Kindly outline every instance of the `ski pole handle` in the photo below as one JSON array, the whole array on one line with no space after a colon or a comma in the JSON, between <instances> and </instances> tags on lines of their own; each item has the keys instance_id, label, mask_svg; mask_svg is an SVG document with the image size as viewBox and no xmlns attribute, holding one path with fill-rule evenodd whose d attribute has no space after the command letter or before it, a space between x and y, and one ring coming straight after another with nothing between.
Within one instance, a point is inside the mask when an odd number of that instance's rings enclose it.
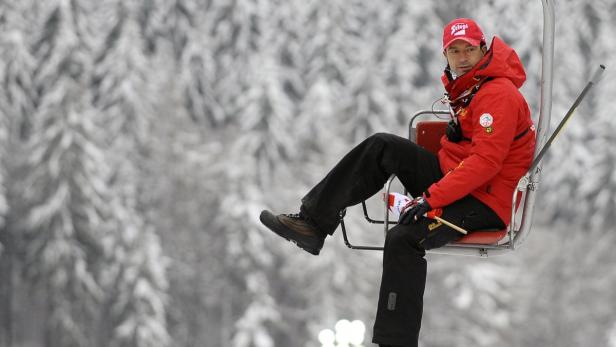
<instances>
[{"instance_id":1,"label":"ski pole handle","mask_svg":"<svg viewBox=\"0 0 616 347\"><path fill-rule=\"evenodd\" d=\"M591 79L590 83L595 84L599 83L603 76L603 72L605 71L605 65L601 64L599 66Z\"/></svg>"}]
</instances>

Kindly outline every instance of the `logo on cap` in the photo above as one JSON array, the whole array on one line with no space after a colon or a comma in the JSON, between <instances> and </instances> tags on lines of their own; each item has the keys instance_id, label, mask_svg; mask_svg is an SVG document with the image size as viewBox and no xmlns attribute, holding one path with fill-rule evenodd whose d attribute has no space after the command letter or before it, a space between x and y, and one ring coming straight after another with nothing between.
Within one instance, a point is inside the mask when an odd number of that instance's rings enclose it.
<instances>
[{"instance_id":1,"label":"logo on cap","mask_svg":"<svg viewBox=\"0 0 616 347\"><path fill-rule=\"evenodd\" d=\"M468 29L469 25L465 23L462 23L458 24L454 24L451 28L451 35L454 36L466 35L466 29Z\"/></svg>"}]
</instances>

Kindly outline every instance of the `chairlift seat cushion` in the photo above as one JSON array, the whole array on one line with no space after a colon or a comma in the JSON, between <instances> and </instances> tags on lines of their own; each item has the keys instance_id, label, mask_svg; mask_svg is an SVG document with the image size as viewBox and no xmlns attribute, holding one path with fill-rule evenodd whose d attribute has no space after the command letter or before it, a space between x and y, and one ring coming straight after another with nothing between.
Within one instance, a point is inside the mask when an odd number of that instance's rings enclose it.
<instances>
[{"instance_id":1,"label":"chairlift seat cushion","mask_svg":"<svg viewBox=\"0 0 616 347\"><path fill-rule=\"evenodd\" d=\"M416 130L416 144L422 147L428 151L436 155L441 147L440 141L442 137L445 133L448 122L442 121L422 121L417 123Z\"/></svg>"},{"instance_id":2,"label":"chairlift seat cushion","mask_svg":"<svg viewBox=\"0 0 616 347\"><path fill-rule=\"evenodd\" d=\"M436 155L441 147L440 140L445 133L448 122L444 121L419 121L416 126L416 144ZM507 229L496 231L486 231L482 230L469 233L453 243L454 244L496 244L507 235Z\"/></svg>"},{"instance_id":3,"label":"chairlift seat cushion","mask_svg":"<svg viewBox=\"0 0 616 347\"><path fill-rule=\"evenodd\" d=\"M507 231L505 228L504 230L494 231L474 231L469 233L453 243L454 244L496 244L501 240L507 236Z\"/></svg>"}]
</instances>

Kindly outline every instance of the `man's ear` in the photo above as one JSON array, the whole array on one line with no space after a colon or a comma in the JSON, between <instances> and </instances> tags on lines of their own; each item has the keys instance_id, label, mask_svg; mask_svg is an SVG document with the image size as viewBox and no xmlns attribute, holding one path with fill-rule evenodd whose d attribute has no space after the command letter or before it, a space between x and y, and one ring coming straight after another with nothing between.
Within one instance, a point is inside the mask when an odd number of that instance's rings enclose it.
<instances>
[{"instance_id":1,"label":"man's ear","mask_svg":"<svg viewBox=\"0 0 616 347\"><path fill-rule=\"evenodd\" d=\"M484 44L485 45L481 45L481 49L483 53L483 54L487 54L486 53L488 49L487 46Z\"/></svg>"}]
</instances>

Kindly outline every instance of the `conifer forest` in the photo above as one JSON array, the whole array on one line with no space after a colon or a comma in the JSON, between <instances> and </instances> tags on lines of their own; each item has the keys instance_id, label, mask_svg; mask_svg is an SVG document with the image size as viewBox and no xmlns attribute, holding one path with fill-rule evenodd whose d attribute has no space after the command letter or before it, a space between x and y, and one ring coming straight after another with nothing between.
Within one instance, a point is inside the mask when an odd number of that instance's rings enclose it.
<instances>
[{"instance_id":1,"label":"conifer forest","mask_svg":"<svg viewBox=\"0 0 616 347\"><path fill-rule=\"evenodd\" d=\"M0 347L320 347L319 332L331 328L341 319L362 321L366 328L363 346L370 346L381 277L382 253L347 249L339 231L327 239L321 254L315 258L265 229L258 221L260 211L267 208L280 213L297 213L301 198L354 145L375 132L387 132L406 137L409 116L418 110L442 107L442 27L456 17L471 17L479 23L489 41L496 34L515 49L526 67L527 81L521 89L537 119L541 81L542 1L494 0L449 1L445 0L44 0L0 1ZM603 80L592 89L545 158L532 232L521 248L504 256L483 258L427 254L428 272L420 347L616 346L616 38L616 0L557 0L552 128L560 121L600 63L608 66ZM356 243L381 245L383 229L365 222L360 207L350 207L345 222Z\"/></svg>"}]
</instances>

